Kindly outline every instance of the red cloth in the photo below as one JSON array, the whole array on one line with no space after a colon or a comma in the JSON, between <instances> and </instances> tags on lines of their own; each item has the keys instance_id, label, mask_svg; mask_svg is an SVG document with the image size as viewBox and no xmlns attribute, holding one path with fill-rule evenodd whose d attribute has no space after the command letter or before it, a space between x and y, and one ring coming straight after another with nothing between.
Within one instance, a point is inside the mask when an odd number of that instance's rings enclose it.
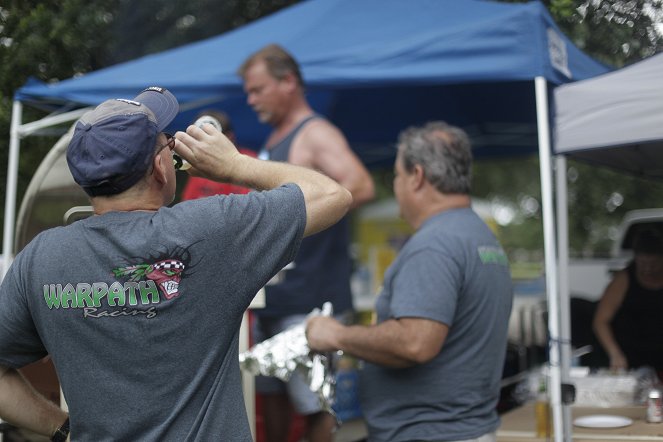
<instances>
[{"instance_id":1,"label":"red cloth","mask_svg":"<svg viewBox=\"0 0 663 442\"><path fill-rule=\"evenodd\" d=\"M190 200L221 194L247 194L251 189L227 183L221 183L198 177L190 176L183 190L181 198L183 200ZM239 148L239 152L252 157L256 157L256 153L252 150Z\"/></svg>"}]
</instances>

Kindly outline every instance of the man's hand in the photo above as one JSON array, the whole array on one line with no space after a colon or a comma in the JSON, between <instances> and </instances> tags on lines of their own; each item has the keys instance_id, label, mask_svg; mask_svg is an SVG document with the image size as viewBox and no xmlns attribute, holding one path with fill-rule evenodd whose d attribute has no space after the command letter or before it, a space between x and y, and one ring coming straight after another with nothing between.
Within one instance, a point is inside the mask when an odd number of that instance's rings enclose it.
<instances>
[{"instance_id":1,"label":"man's hand","mask_svg":"<svg viewBox=\"0 0 663 442\"><path fill-rule=\"evenodd\" d=\"M332 317L318 316L314 316L307 321L306 331L306 335L309 347L312 351L326 352L339 350L338 343L338 337L346 327Z\"/></svg>"},{"instance_id":2,"label":"man's hand","mask_svg":"<svg viewBox=\"0 0 663 442\"><path fill-rule=\"evenodd\" d=\"M234 144L221 132L208 123L201 128L191 124L185 132L177 132L175 136L176 142L174 150L194 167L188 171L191 175L202 176L216 181L227 182L231 176L235 163L241 156Z\"/></svg>"}]
</instances>

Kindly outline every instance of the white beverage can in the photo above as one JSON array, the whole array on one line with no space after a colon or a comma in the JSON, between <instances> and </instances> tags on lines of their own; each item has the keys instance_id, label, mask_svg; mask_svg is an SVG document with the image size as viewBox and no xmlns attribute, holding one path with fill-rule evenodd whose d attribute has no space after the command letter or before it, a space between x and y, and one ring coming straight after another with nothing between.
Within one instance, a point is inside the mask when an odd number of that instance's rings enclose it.
<instances>
[{"instance_id":1,"label":"white beverage can","mask_svg":"<svg viewBox=\"0 0 663 442\"><path fill-rule=\"evenodd\" d=\"M663 403L660 390L654 388L649 391L647 401L647 413L646 418L647 422L652 423L659 423L663 422Z\"/></svg>"},{"instance_id":2,"label":"white beverage can","mask_svg":"<svg viewBox=\"0 0 663 442\"><path fill-rule=\"evenodd\" d=\"M197 119L193 124L201 129L203 124L210 124L215 127L218 131L222 132L222 128L221 124L217 119L212 116L208 115L203 115Z\"/></svg>"}]
</instances>

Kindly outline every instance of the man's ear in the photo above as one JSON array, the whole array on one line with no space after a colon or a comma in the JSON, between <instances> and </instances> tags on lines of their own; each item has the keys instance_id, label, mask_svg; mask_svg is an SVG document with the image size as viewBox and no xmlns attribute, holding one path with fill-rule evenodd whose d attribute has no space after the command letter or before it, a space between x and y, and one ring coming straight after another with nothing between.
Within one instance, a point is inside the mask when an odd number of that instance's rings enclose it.
<instances>
[{"instance_id":1,"label":"man's ear","mask_svg":"<svg viewBox=\"0 0 663 442\"><path fill-rule=\"evenodd\" d=\"M159 183L163 185L167 182L167 177L166 168L167 164L166 162L166 158L164 158L164 148L153 158L153 169L152 173L154 177Z\"/></svg>"},{"instance_id":2,"label":"man's ear","mask_svg":"<svg viewBox=\"0 0 663 442\"><path fill-rule=\"evenodd\" d=\"M285 74L285 75L281 80L281 85L289 92L291 92L297 88L298 84L297 80L294 74L289 72Z\"/></svg>"},{"instance_id":3,"label":"man's ear","mask_svg":"<svg viewBox=\"0 0 663 442\"><path fill-rule=\"evenodd\" d=\"M423 167L419 164L415 164L410 175L411 185L414 190L419 190L424 184L426 179Z\"/></svg>"}]
</instances>

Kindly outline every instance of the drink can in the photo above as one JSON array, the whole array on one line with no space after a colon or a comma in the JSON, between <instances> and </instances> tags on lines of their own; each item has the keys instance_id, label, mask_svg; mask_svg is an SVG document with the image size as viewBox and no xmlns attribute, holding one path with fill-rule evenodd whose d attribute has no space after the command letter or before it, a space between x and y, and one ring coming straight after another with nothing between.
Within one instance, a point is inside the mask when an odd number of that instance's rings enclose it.
<instances>
[{"instance_id":1,"label":"drink can","mask_svg":"<svg viewBox=\"0 0 663 442\"><path fill-rule=\"evenodd\" d=\"M214 117L210 115L203 115L197 119L193 124L201 129L203 124L210 124L215 127L218 131L222 132L222 127L220 122Z\"/></svg>"},{"instance_id":2,"label":"drink can","mask_svg":"<svg viewBox=\"0 0 663 442\"><path fill-rule=\"evenodd\" d=\"M663 401L660 390L654 388L649 391L647 401L647 414L646 418L647 422L652 423L659 423L663 422Z\"/></svg>"},{"instance_id":3,"label":"drink can","mask_svg":"<svg viewBox=\"0 0 663 442\"><path fill-rule=\"evenodd\" d=\"M193 124L201 129L204 124L210 124L215 127L218 131L222 132L222 126L218 119L210 115L206 115L206 114L199 117ZM175 169L183 171L187 170L191 168L191 164L189 163L178 155L174 154L173 156Z\"/></svg>"}]
</instances>

